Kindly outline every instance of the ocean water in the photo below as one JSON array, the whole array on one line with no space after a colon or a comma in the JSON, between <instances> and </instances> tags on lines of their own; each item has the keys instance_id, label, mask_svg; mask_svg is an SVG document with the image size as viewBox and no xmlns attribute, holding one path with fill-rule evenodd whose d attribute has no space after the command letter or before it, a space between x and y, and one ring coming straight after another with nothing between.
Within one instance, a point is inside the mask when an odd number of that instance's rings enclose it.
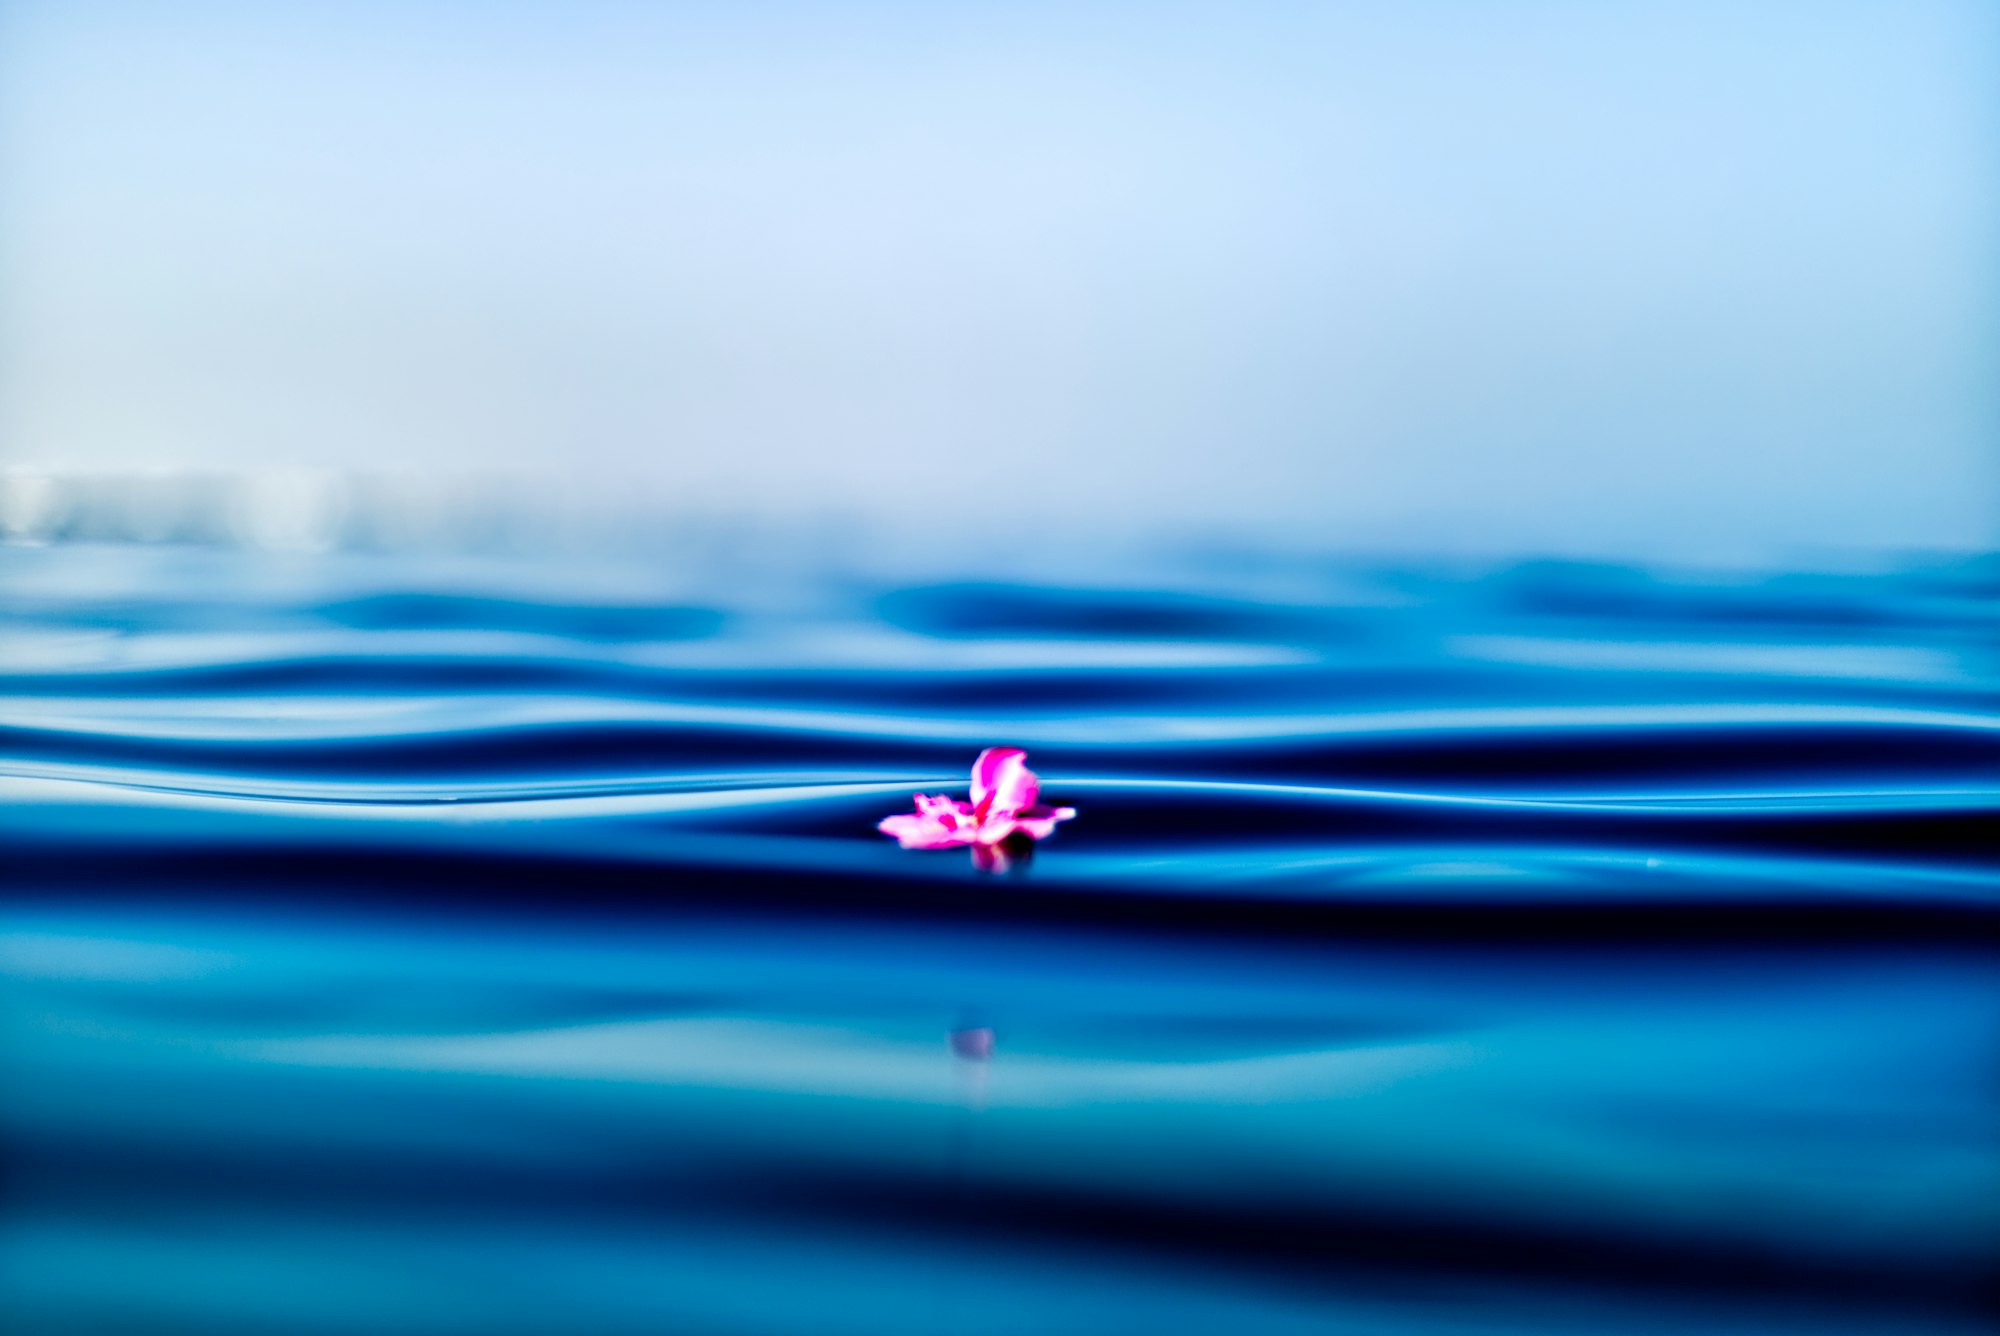
<instances>
[{"instance_id":1,"label":"ocean water","mask_svg":"<svg viewBox=\"0 0 2000 1336\"><path fill-rule=\"evenodd\" d=\"M327 555L74 542L0 549L0 1328L21 1333L1973 1332L2000 1314L2000 570L1981 562L1724 579L1543 562L1454 569L1234 554L1012 582L871 576L835 564ZM904 852L873 829L917 792L962 791L975 752L1014 743L1076 818L998 875L958 851Z\"/></svg>"}]
</instances>

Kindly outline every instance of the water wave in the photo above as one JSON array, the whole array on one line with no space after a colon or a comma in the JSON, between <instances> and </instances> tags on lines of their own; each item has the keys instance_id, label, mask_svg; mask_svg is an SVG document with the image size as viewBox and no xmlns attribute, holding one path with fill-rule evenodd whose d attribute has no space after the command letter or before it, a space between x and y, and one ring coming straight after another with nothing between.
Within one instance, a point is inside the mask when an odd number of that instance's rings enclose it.
<instances>
[{"instance_id":1,"label":"water wave","mask_svg":"<svg viewBox=\"0 0 2000 1336\"><path fill-rule=\"evenodd\" d=\"M1465 578L1296 564L1175 588L899 583L795 572L645 585L639 576L325 558L280 570L249 555L53 547L6 554L0 682L0 994L10 1022L0 1126L10 1165L4 1317L24 1330L812 1330L835 1309L876 1330L1972 1331L1989 1318L2000 1190L1990 1057L2000 1039L2000 683L1984 569L1723 584L1542 564ZM979 872L964 851L904 852L873 829L914 792L958 791L979 746L1026 745L1051 797L1080 813L1004 876ZM415 1274L457 1299L433 1308L411 1298ZM471 1276L519 1278L490 1303Z\"/></svg>"}]
</instances>

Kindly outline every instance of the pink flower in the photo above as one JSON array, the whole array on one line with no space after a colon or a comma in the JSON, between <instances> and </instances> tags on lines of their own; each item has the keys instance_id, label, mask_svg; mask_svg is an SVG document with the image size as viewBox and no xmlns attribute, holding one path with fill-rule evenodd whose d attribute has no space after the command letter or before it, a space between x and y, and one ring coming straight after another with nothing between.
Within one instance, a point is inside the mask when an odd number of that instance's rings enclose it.
<instances>
[{"instance_id":1,"label":"pink flower","mask_svg":"<svg viewBox=\"0 0 2000 1336\"><path fill-rule=\"evenodd\" d=\"M903 848L941 848L972 844L976 857L984 852L995 866L1005 866L997 846L1018 833L1038 841L1052 833L1056 823L1075 816L1074 808L1054 808L1038 803L1039 780L1026 766L1022 748L988 748L978 756L972 771L970 804L943 796L915 795L916 812L884 817L877 829L898 839Z\"/></svg>"}]
</instances>

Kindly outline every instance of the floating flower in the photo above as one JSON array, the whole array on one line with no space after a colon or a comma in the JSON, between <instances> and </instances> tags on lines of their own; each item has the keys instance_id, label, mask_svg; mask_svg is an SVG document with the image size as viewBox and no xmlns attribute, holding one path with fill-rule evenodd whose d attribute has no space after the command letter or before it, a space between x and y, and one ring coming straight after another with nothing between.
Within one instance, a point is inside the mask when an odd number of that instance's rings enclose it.
<instances>
[{"instance_id":1,"label":"floating flower","mask_svg":"<svg viewBox=\"0 0 2000 1336\"><path fill-rule=\"evenodd\" d=\"M979 865L997 870L1005 866L1004 854L996 847L1018 834L1037 841L1051 834L1057 822L1074 817L1074 808L1053 808L1038 802L1039 780L1025 765L1025 753L1021 748L986 748L975 761L971 779L971 803L942 796L915 794L916 812L884 817L877 829L898 839L903 848L940 848L971 845Z\"/></svg>"}]
</instances>

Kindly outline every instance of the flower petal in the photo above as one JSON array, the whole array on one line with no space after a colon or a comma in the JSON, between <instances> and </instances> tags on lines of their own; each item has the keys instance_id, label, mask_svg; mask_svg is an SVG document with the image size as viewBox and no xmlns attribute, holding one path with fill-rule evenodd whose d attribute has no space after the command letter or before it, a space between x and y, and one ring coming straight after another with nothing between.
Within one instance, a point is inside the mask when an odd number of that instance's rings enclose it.
<instances>
[{"instance_id":1,"label":"flower petal","mask_svg":"<svg viewBox=\"0 0 2000 1336\"><path fill-rule=\"evenodd\" d=\"M1025 766L1025 750L1013 747L997 747L983 750L975 762L972 774L972 798L974 806L982 812L1020 809L1033 805L1039 792L1039 779Z\"/></svg>"},{"instance_id":2,"label":"flower petal","mask_svg":"<svg viewBox=\"0 0 2000 1336\"><path fill-rule=\"evenodd\" d=\"M1045 838L1051 833L1058 822L1075 817L1075 809L1067 807L1055 808L1040 804L1036 804L1014 814L1013 826L1037 840Z\"/></svg>"},{"instance_id":3,"label":"flower petal","mask_svg":"<svg viewBox=\"0 0 2000 1336\"><path fill-rule=\"evenodd\" d=\"M996 845L1011 836L1016 828L1015 813L1004 810L993 810L969 830L970 837L980 845Z\"/></svg>"},{"instance_id":4,"label":"flower petal","mask_svg":"<svg viewBox=\"0 0 2000 1336\"><path fill-rule=\"evenodd\" d=\"M975 812L971 805L941 795L933 796L917 794L914 798L918 814L928 820L935 822L947 830L969 829L976 824Z\"/></svg>"},{"instance_id":5,"label":"flower petal","mask_svg":"<svg viewBox=\"0 0 2000 1336\"><path fill-rule=\"evenodd\" d=\"M952 828L923 814L910 813L889 816L878 822L878 830L896 838L904 849L925 848L945 848L972 842L973 834L970 828Z\"/></svg>"}]
</instances>

